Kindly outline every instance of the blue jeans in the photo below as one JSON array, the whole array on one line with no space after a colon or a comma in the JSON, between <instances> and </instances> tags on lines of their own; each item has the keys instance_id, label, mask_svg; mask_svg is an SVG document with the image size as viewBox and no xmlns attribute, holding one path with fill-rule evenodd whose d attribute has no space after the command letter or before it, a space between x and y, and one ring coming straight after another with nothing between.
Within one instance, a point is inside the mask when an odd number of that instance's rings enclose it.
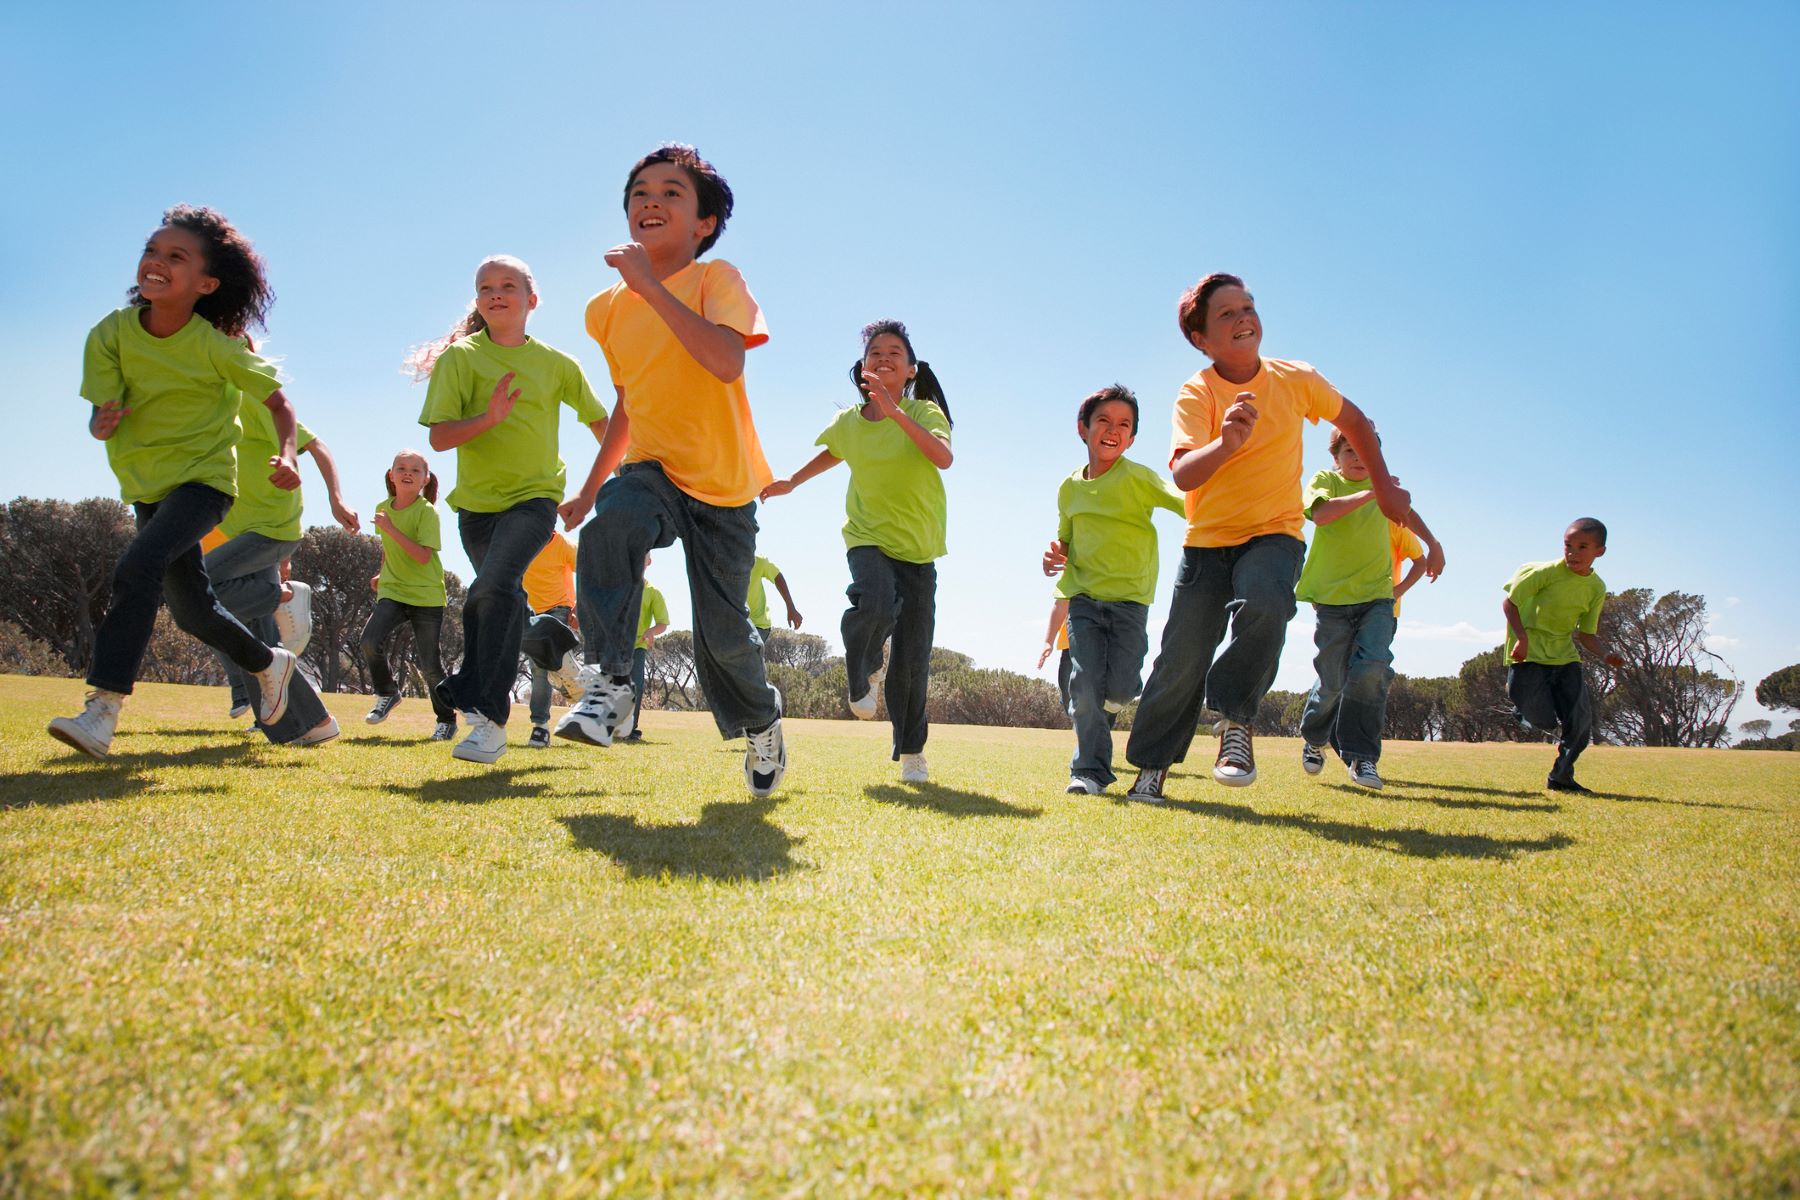
<instances>
[{"instance_id":1,"label":"blue jeans","mask_svg":"<svg viewBox=\"0 0 1800 1200\"><path fill-rule=\"evenodd\" d=\"M1316 615L1315 644L1319 652L1314 660L1316 679L1305 704L1300 733L1307 743L1316 746L1330 745L1345 760L1379 761L1388 690L1393 677L1391 645L1397 626L1391 597L1354 605L1314 605Z\"/></svg>"},{"instance_id":2,"label":"blue jeans","mask_svg":"<svg viewBox=\"0 0 1800 1200\"><path fill-rule=\"evenodd\" d=\"M204 555L204 565L218 602L266 645L278 645L279 635L273 616L280 604L280 565L291 557L301 543L273 539L251 530L237 535ZM244 675L228 658L220 654L234 707L250 701Z\"/></svg>"},{"instance_id":3,"label":"blue jeans","mask_svg":"<svg viewBox=\"0 0 1800 1200\"><path fill-rule=\"evenodd\" d=\"M403 620L410 625L413 635L413 654L426 684L426 695L430 698L436 719L441 723L455 723L455 709L446 707L436 693L437 685L446 678L441 663L440 636L446 607L413 605L384 597L378 599L360 638L359 650L370 675L371 684L377 696L397 694L402 690L394 677L386 654L385 643Z\"/></svg>"},{"instance_id":4,"label":"blue jeans","mask_svg":"<svg viewBox=\"0 0 1800 1200\"><path fill-rule=\"evenodd\" d=\"M446 679L446 687L457 711L476 711L503 727L510 713L511 691L517 677L521 640L529 607L522 583L526 568L550 540L556 519L556 502L538 497L494 513L459 511L459 531L464 548L477 573L467 592L463 610L463 657L457 671Z\"/></svg>"},{"instance_id":5,"label":"blue jeans","mask_svg":"<svg viewBox=\"0 0 1800 1200\"><path fill-rule=\"evenodd\" d=\"M1305 543L1286 534L1267 534L1231 547L1187 547L1184 552L1161 645L1136 715L1127 750L1128 760L1143 768L1165 768L1186 758L1203 704L1235 722L1250 725L1277 672L1287 626L1297 609L1294 593L1305 555ZM1219 652L1228 629L1230 638Z\"/></svg>"},{"instance_id":6,"label":"blue jeans","mask_svg":"<svg viewBox=\"0 0 1800 1200\"><path fill-rule=\"evenodd\" d=\"M138 528L116 565L108 611L96 633L95 651L86 682L94 688L130 694L154 630L157 609L166 600L177 625L247 672L264 671L272 661L270 648L220 605L211 588L199 546L200 539L220 522L233 502L231 497L201 483L183 483L158 502L134 504Z\"/></svg>"},{"instance_id":7,"label":"blue jeans","mask_svg":"<svg viewBox=\"0 0 1800 1200\"><path fill-rule=\"evenodd\" d=\"M928 736L927 701L930 658L935 629L935 563L912 563L893 559L874 546L857 546L846 552L852 580L846 592L851 604L840 620L850 695L857 700L867 692L867 679L881 666L883 642L892 639L884 692L894 736L892 757L922 752Z\"/></svg>"},{"instance_id":8,"label":"blue jeans","mask_svg":"<svg viewBox=\"0 0 1800 1200\"><path fill-rule=\"evenodd\" d=\"M631 677L634 700L634 730L639 727L638 719L641 715L642 701L646 686L647 660L648 651L642 648L635 648L632 653L632 662Z\"/></svg>"},{"instance_id":9,"label":"blue jeans","mask_svg":"<svg viewBox=\"0 0 1800 1200\"><path fill-rule=\"evenodd\" d=\"M1560 782L1572 781L1575 761L1591 742L1593 715L1591 699L1580 662L1554 665L1526 662L1509 666L1507 678L1507 691L1521 718L1533 728L1546 732L1560 728L1559 751L1549 777Z\"/></svg>"},{"instance_id":10,"label":"blue jeans","mask_svg":"<svg viewBox=\"0 0 1800 1200\"><path fill-rule=\"evenodd\" d=\"M780 716L779 694L767 681L760 644L745 605L757 534L754 502L736 507L713 506L680 492L654 460L627 464L601 487L592 518L582 529L577 556L578 587L577 600L586 659L613 677L631 676L642 597L645 558L652 550L683 541L690 591L697 676L723 738L766 729Z\"/></svg>"},{"instance_id":11,"label":"blue jeans","mask_svg":"<svg viewBox=\"0 0 1800 1200\"><path fill-rule=\"evenodd\" d=\"M529 712L531 723L535 726L547 725L550 715L552 696L552 688L547 670L536 662L528 659L530 671L531 687L529 702ZM567 625L572 612L571 606L558 605L545 609L544 613L555 617Z\"/></svg>"},{"instance_id":12,"label":"blue jeans","mask_svg":"<svg viewBox=\"0 0 1800 1200\"><path fill-rule=\"evenodd\" d=\"M1130 602L1104 602L1077 595L1070 600L1068 615L1072 667L1068 683L1069 711L1074 724L1077 746L1070 768L1071 775L1092 779L1104 786L1116 780L1112 770L1114 714L1105 710L1106 700L1122 706L1137 697L1142 685L1142 667L1147 651L1147 605Z\"/></svg>"}]
</instances>

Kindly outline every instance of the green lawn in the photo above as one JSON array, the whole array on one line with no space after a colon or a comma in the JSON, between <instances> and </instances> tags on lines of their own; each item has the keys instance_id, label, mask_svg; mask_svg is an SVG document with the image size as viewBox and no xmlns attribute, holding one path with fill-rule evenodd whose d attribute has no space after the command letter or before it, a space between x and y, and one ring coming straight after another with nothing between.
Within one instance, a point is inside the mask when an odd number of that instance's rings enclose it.
<instances>
[{"instance_id":1,"label":"green lawn","mask_svg":"<svg viewBox=\"0 0 1800 1200\"><path fill-rule=\"evenodd\" d=\"M955 727L933 732L931 786L900 786L882 726L792 721L790 774L778 799L748 799L740 759L703 716L650 713L646 743L600 751L561 742L546 753L515 748L493 769L451 761L415 699L376 731L361 723L366 697L328 697L346 736L316 750L273 749L225 720L223 691L149 685L130 701L110 762L81 761L42 733L48 717L79 708L79 682L0 677L0 1195L227 1193L341 1195L1313 1195L1796 1195L1800 1177L1800 754L1595 749L1581 777L1611 797L1567 797L1538 790L1552 753L1543 746L1390 745L1380 796L1300 773L1297 742L1261 741L1262 782L1227 791L1205 776L1211 740L1173 777L1164 806L1061 795L1072 734Z\"/></svg>"}]
</instances>

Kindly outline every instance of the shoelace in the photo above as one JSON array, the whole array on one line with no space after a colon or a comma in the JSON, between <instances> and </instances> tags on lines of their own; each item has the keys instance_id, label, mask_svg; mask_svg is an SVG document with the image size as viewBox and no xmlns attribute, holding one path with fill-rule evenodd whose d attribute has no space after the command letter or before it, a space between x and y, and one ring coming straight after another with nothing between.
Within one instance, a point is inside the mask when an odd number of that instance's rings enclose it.
<instances>
[{"instance_id":1,"label":"shoelace","mask_svg":"<svg viewBox=\"0 0 1800 1200\"><path fill-rule=\"evenodd\" d=\"M778 760L778 742L779 734L778 725L772 725L767 729L759 733L746 734L749 746L754 756L761 762L774 762Z\"/></svg>"},{"instance_id":2,"label":"shoelace","mask_svg":"<svg viewBox=\"0 0 1800 1200\"><path fill-rule=\"evenodd\" d=\"M1252 761L1251 741L1249 731L1243 727L1234 725L1227 728L1222 735L1221 757L1234 764L1247 767Z\"/></svg>"},{"instance_id":3,"label":"shoelace","mask_svg":"<svg viewBox=\"0 0 1800 1200\"><path fill-rule=\"evenodd\" d=\"M1138 781L1134 786L1133 790L1159 790L1165 781L1167 774L1167 768L1151 768L1142 772Z\"/></svg>"}]
</instances>

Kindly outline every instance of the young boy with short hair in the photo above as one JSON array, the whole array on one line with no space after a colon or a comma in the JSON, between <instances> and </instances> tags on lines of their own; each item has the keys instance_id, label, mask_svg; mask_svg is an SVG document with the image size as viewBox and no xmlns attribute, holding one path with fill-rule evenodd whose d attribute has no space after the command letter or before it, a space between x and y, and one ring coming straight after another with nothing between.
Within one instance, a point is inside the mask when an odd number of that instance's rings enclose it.
<instances>
[{"instance_id":1,"label":"young boy with short hair","mask_svg":"<svg viewBox=\"0 0 1800 1200\"><path fill-rule=\"evenodd\" d=\"M1524 564L1506 584L1502 610L1506 620L1507 692L1524 724L1541 731L1560 730L1559 750L1546 782L1548 790L1589 794L1589 790L1574 779L1574 763L1592 739L1593 713L1576 643L1615 668L1625 664L1596 634L1607 590L1592 563L1606 552L1607 528L1594 517L1576 519L1565 532L1563 557L1556 561Z\"/></svg>"},{"instance_id":2,"label":"young boy with short hair","mask_svg":"<svg viewBox=\"0 0 1800 1200\"><path fill-rule=\"evenodd\" d=\"M1423 539L1425 546L1439 550L1437 541L1415 510L1403 525L1391 522L1370 502L1369 472L1342 430L1334 431L1329 447L1337 469L1317 472L1309 481L1302 502L1317 530L1296 590L1298 600L1312 603L1315 610L1316 679L1306 701L1301 724L1303 770L1317 775L1324 766L1324 748L1329 744L1346 763L1352 783L1378 791L1383 785L1378 769L1397 618L1393 572L1396 534Z\"/></svg>"},{"instance_id":3,"label":"young boy with short hair","mask_svg":"<svg viewBox=\"0 0 1800 1200\"><path fill-rule=\"evenodd\" d=\"M662 145L633 166L623 197L631 239L604 255L622 280L589 302L586 326L605 354L620 401L581 491L559 509L568 529L592 511L596 518L583 529L577 558L591 683L585 695L557 727L557 734L604 745L631 733L634 704L630 680L646 554L681 538L688 566L697 675L723 737L748 736L745 778L754 796L771 795L786 769L779 693L769 683L745 602L756 543L755 499L772 478L754 427L743 381L745 351L768 341L762 313L736 268L720 260L697 261L715 243L732 211L733 196L723 177L690 146Z\"/></svg>"},{"instance_id":4,"label":"young boy with short hair","mask_svg":"<svg viewBox=\"0 0 1800 1200\"><path fill-rule=\"evenodd\" d=\"M1142 664L1147 651L1147 612L1154 595L1158 565L1156 533L1151 519L1156 507L1183 513L1183 496L1152 470L1122 457L1134 440L1140 412L1135 394L1117 383L1086 396L1079 409L1077 432L1087 449L1088 463L1061 483L1058 493L1058 534L1043 558L1046 575L1062 573L1055 594L1066 602L1071 664L1067 703L1078 741L1066 790L1069 794L1098 794L1116 778L1112 770L1112 732L1117 713L1140 693Z\"/></svg>"},{"instance_id":5,"label":"young boy with short hair","mask_svg":"<svg viewBox=\"0 0 1800 1200\"><path fill-rule=\"evenodd\" d=\"M1177 308L1183 337L1213 361L1182 386L1175 405L1171 468L1175 486L1187 492L1188 534L1162 644L1134 720L1127 757L1141 769L1129 795L1136 799L1160 801L1169 767L1186 757L1203 704L1223 714L1213 779L1228 786L1246 786L1257 779L1250 724L1276 673L1287 624L1296 611L1294 592L1304 554L1300 505L1301 433L1305 423L1329 420L1345 433L1368 468L1376 502L1390 520L1405 521L1411 497L1392 479L1365 415L1308 364L1261 357L1262 329L1253 299L1237 276L1215 272L1185 292ZM1214 659L1229 626L1230 639Z\"/></svg>"}]
</instances>

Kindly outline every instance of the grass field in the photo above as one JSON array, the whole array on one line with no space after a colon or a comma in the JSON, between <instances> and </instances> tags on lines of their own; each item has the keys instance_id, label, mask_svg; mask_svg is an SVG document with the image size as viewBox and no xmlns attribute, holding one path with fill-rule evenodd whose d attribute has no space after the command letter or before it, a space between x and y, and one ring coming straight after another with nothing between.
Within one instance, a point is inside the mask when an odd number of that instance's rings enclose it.
<instances>
[{"instance_id":1,"label":"grass field","mask_svg":"<svg viewBox=\"0 0 1800 1200\"><path fill-rule=\"evenodd\" d=\"M587 1195L1463 1195L1800 1195L1800 755L1594 749L1581 777L1611 797L1567 797L1538 790L1552 753L1542 746L1390 745L1381 795L1300 773L1296 742L1261 741L1259 785L1227 791L1205 777L1211 742L1173 776L1164 806L1061 795L1072 734L954 727L933 731L930 786L900 786L883 727L792 721L788 780L776 800L749 800L739 763L704 716L651 713L644 745L530 751L518 745L493 769L455 762L427 734L429 707L410 700L378 731L361 724L366 697L327 697L346 736L313 751L271 748L225 720L223 691L148 685L128 703L112 761L80 761L41 732L48 717L79 708L78 681L0 678L0 1194Z\"/></svg>"}]
</instances>

